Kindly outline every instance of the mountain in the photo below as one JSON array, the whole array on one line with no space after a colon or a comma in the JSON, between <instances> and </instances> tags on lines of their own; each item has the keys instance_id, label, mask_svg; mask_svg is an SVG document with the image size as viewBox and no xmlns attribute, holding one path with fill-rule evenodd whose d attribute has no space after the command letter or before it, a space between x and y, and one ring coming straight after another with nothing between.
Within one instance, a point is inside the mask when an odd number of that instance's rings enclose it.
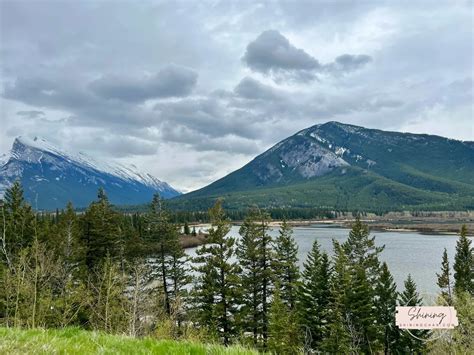
<instances>
[{"instance_id":1,"label":"mountain","mask_svg":"<svg viewBox=\"0 0 474 355\"><path fill-rule=\"evenodd\" d=\"M227 208L240 208L255 204L264 207L287 208L314 208L375 211L390 210L442 209L446 210L474 208L474 144L432 135L390 132L334 122L329 122L307 128L280 142L238 170L199 190L183 195L172 200L175 208L192 209L209 207L217 197L222 197Z\"/></svg>"},{"instance_id":2,"label":"mountain","mask_svg":"<svg viewBox=\"0 0 474 355\"><path fill-rule=\"evenodd\" d=\"M181 194L169 185L148 174L139 173L134 166L130 167L110 162L104 162L81 153L73 154L60 149L43 139L39 138L30 139L25 137L17 137L9 154L0 156L0 197L4 194L5 189L18 179L22 183L26 198L35 208L51 210L57 208L63 208L70 201L77 207L85 207L96 198L98 188L103 187L112 203L121 205L142 204L150 201L154 193L158 192L163 198L170 198Z\"/></svg>"}]
</instances>

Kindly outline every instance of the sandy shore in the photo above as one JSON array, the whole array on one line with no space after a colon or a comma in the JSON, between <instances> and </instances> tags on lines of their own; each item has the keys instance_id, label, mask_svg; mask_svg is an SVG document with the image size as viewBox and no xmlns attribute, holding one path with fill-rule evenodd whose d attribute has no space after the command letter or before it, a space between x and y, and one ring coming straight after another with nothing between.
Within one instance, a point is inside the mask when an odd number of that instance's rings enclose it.
<instances>
[{"instance_id":1,"label":"sandy shore","mask_svg":"<svg viewBox=\"0 0 474 355\"><path fill-rule=\"evenodd\" d=\"M420 218L391 219L382 217L378 218L372 218L362 219L363 222L368 224L370 229L379 231L406 232L414 232L434 234L458 235L462 225L465 224L468 229L468 235L474 236L474 221L470 219L465 220L459 219ZM286 222L295 227L304 227L317 225L350 228L355 219L349 219L326 219L304 220L292 220ZM282 222L281 220L273 220L268 224L272 227L278 228ZM195 224L196 228L204 231L211 226L209 224ZM242 221L235 221L231 223L238 226L242 224Z\"/></svg>"}]
</instances>

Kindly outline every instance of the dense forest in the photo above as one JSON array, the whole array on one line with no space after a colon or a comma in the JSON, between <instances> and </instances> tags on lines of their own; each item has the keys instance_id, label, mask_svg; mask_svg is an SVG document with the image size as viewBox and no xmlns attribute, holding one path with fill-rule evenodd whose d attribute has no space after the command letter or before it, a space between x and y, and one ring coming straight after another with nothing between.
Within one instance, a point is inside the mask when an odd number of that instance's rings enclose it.
<instances>
[{"instance_id":1,"label":"dense forest","mask_svg":"<svg viewBox=\"0 0 474 355\"><path fill-rule=\"evenodd\" d=\"M99 190L97 200L81 213L77 213L71 204L53 214L37 213L25 202L21 185L16 182L6 193L1 205L0 323L1 327L36 328L60 328L72 326L135 337L149 336L158 338L236 344L278 354L315 353L382 353L389 354L466 352L474 347L474 266L473 249L465 228L461 228L452 268L446 251L440 258L440 269L437 275L441 303L455 305L460 325L443 337L428 342L423 339L435 338L431 332L419 330L408 333L395 326L395 306L400 305L421 305L422 300L411 277L407 275L403 290L398 292L388 266L378 259L384 248L376 246L367 226L357 219L344 243L333 242L334 254L330 257L315 241L301 271L297 265L297 247L290 224L283 222L276 238L269 236L270 213L256 208L249 209L240 228L241 239L237 240L228 235L231 224L219 200L202 219L211 221L206 244L198 247L197 256L190 260L180 242L185 214L179 218L167 211L163 201L156 194L146 212L138 214L121 213L114 209L103 190ZM189 233L189 227L186 223L184 230Z\"/></svg>"}]
</instances>

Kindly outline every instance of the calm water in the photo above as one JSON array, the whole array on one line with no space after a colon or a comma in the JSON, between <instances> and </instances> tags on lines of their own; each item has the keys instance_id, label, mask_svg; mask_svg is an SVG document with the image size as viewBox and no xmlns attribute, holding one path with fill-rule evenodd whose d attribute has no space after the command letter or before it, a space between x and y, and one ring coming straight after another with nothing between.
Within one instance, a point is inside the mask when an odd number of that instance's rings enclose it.
<instances>
[{"instance_id":1,"label":"calm water","mask_svg":"<svg viewBox=\"0 0 474 355\"><path fill-rule=\"evenodd\" d=\"M430 235L413 232L372 232L371 236L376 236L376 245L386 245L381 255L381 259L386 262L398 286L399 291L403 290L403 282L410 273L417 284L419 292L435 293L439 291L436 284L436 272L439 272L443 250L446 247L452 268L457 236L451 235ZM306 227L294 227L294 236L299 248L299 264L301 268L308 253L311 249L314 240L318 240L322 249L332 255L332 238L342 242L346 240L350 229L315 225ZM239 238L239 226L233 226L230 233L234 237ZM188 255L195 256L195 248L186 250ZM278 229L274 229L269 232L274 237L278 236Z\"/></svg>"}]
</instances>

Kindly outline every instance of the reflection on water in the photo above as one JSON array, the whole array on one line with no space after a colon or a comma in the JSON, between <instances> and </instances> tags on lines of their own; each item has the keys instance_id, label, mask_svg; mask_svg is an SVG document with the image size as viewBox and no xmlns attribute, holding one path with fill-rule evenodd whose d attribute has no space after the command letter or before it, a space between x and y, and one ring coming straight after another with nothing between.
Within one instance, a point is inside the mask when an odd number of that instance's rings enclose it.
<instances>
[{"instance_id":1,"label":"reflection on water","mask_svg":"<svg viewBox=\"0 0 474 355\"><path fill-rule=\"evenodd\" d=\"M376 245L386 245L380 259L386 262L398 286L399 291L403 291L403 282L410 273L417 284L419 292L431 292L435 293L439 291L436 282L436 274L440 268L443 249L446 248L450 259L451 269L454 258L457 236L451 235L432 235L413 232L391 232L374 232L370 233L376 236ZM332 255L332 238L342 242L347 239L350 229L343 228L322 226L294 227L294 236L299 248L299 264L301 268L304 261L312 246L314 240L318 240L321 248ZM232 226L230 234L238 239L239 226ZM186 251L188 255L195 256L195 247ZM278 235L278 229L274 229L269 232L274 237Z\"/></svg>"}]
</instances>

